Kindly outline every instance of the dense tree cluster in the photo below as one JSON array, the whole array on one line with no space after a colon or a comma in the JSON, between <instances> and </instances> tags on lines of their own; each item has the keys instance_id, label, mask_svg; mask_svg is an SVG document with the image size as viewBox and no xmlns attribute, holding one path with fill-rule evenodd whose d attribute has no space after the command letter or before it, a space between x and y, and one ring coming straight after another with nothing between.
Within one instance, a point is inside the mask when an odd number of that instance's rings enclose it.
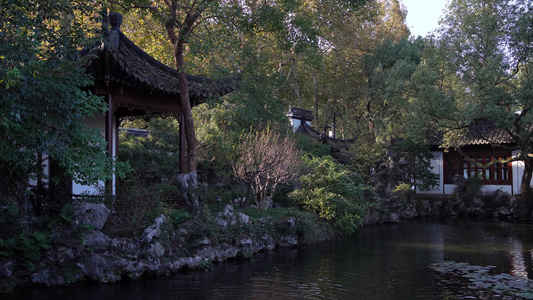
<instances>
[{"instance_id":1,"label":"dense tree cluster","mask_svg":"<svg viewBox=\"0 0 533 300\"><path fill-rule=\"evenodd\" d=\"M533 111L533 81L532 72L533 54L532 1L480 0L456 0L450 2L441 26L435 35L427 38L421 64L413 76L413 82L417 84L412 90L412 103L413 111L411 120L420 128L433 128L443 134L443 147L459 148L460 137L467 133L470 126L479 122L489 122L497 130L504 131L512 141L513 146L505 145L492 142L492 146L512 150L518 150L518 155L509 161L523 161L525 168L524 175L521 179L521 211L525 217L530 217L533 206L533 197L530 186L533 170ZM479 138L489 141L489 132L479 132ZM491 163L509 162L496 160Z\"/></svg>"},{"instance_id":2,"label":"dense tree cluster","mask_svg":"<svg viewBox=\"0 0 533 300\"><path fill-rule=\"evenodd\" d=\"M431 130L443 136L443 148L458 148L457 137L464 134L469 126L480 120L488 120L511 137L519 154L513 160L523 161L526 170L522 179L523 212L530 215L533 203L529 183L533 174L532 113L533 101L531 68L533 32L530 0L450 0L439 30L426 37L412 37L405 23L406 11L400 0L328 0L215 1L155 0L90 1L85 5L58 0L54 6L45 6L45 1L34 0L29 4L2 5L1 38L1 95L0 128L5 138L1 150L1 171L36 175L40 164L35 153L44 153L62 162L62 168L84 182L108 176L109 162L95 158L101 164L86 166L80 157L98 157L104 152L94 133L80 127L79 119L103 111L102 102L82 89L91 82L78 67L76 52L88 42L87 37L98 37L98 10L118 10L126 15L122 30L137 44L159 60L176 68L182 76L187 72L214 78L240 76L240 89L218 101L209 101L194 108L189 107L185 77L181 76L183 87L180 101L187 130L187 149L190 171L199 168L201 181L220 183L232 175L232 157L242 141L243 133L257 134L265 124L280 128L287 126L284 112L289 105L312 109L314 113L313 127L326 134L335 118L336 137L355 140L350 168L368 182L389 149L408 157L412 172L407 181L422 177L431 182L420 166L427 166L426 132Z\"/></svg>"},{"instance_id":3,"label":"dense tree cluster","mask_svg":"<svg viewBox=\"0 0 533 300\"><path fill-rule=\"evenodd\" d=\"M53 165L80 183L92 184L110 177L112 173L112 162L106 157L105 146L100 130L86 128L82 119L106 112L106 107L100 98L90 93L86 88L92 84L91 78L84 72L80 51L101 37L100 33L102 21L100 11L101 3L97 1L74 2L70 1L0 1L0 173L3 179L0 184L0 203L9 204L8 199L16 199L20 201L25 197L29 180L43 179L52 184L62 178L44 178L43 165Z\"/></svg>"}]
</instances>

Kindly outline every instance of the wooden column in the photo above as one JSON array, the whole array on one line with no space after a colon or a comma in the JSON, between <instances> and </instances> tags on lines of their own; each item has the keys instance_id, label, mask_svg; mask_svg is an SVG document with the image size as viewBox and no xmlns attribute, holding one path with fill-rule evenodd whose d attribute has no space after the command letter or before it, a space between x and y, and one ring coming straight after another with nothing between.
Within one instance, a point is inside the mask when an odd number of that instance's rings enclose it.
<instances>
[{"instance_id":1,"label":"wooden column","mask_svg":"<svg viewBox=\"0 0 533 300\"><path fill-rule=\"evenodd\" d=\"M114 117L113 113L114 111L114 107L111 92L109 92L107 101L108 107L108 111L106 112L105 133L105 140L107 143L108 157L113 158L114 140L114 136L113 123ZM113 179L109 179L106 183L106 190L109 192L113 192Z\"/></svg>"}]
</instances>

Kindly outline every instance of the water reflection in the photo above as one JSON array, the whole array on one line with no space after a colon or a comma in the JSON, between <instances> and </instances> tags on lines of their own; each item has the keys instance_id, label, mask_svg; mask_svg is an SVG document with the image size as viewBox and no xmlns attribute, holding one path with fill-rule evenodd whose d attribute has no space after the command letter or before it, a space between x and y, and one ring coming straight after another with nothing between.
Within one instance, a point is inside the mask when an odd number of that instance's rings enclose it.
<instances>
[{"instance_id":1,"label":"water reflection","mask_svg":"<svg viewBox=\"0 0 533 300\"><path fill-rule=\"evenodd\" d=\"M509 255L512 261L511 268L511 274L517 276L528 278L528 274L524 258L524 254L522 244L519 240L515 239L517 238L510 237L508 242L509 248Z\"/></svg>"},{"instance_id":2,"label":"water reflection","mask_svg":"<svg viewBox=\"0 0 533 300\"><path fill-rule=\"evenodd\" d=\"M171 277L137 282L126 282L115 285L79 285L57 289L22 291L8 295L5 299L137 299L351 299L463 299L472 296L452 291L436 282L431 271L427 266L432 263L450 260L478 265L496 265L496 272L504 272L532 278L533 237L531 225L520 224L455 221L421 221L406 223L364 227L355 237L320 244L306 249L282 249L257 255L252 261L242 262L232 261L212 266L209 270L177 274Z\"/></svg>"}]
</instances>

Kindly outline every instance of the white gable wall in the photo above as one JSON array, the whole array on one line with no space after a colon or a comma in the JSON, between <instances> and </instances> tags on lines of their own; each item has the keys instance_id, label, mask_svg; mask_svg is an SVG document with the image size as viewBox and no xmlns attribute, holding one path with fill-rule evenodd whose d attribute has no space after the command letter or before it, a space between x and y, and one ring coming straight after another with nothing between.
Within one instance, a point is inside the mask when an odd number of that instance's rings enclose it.
<instances>
[{"instance_id":1,"label":"white gable wall","mask_svg":"<svg viewBox=\"0 0 533 300\"><path fill-rule=\"evenodd\" d=\"M43 162L42 160L43 169L43 173L44 173L46 177L49 175L50 171L48 155L44 154L42 156ZM29 185L32 187L36 187L38 183L36 178L34 178L29 180ZM48 186L48 178L44 178L43 177L41 183L45 185L46 186Z\"/></svg>"},{"instance_id":2,"label":"white gable wall","mask_svg":"<svg viewBox=\"0 0 533 300\"><path fill-rule=\"evenodd\" d=\"M295 132L299 129L302 124L302 120L297 118L289 117L289 122L290 120L291 125L293 128L293 132ZM305 121L308 126L311 126L311 121Z\"/></svg>"},{"instance_id":3,"label":"white gable wall","mask_svg":"<svg viewBox=\"0 0 533 300\"><path fill-rule=\"evenodd\" d=\"M438 174L439 176L438 185L434 187L430 190L417 190L418 195L419 194L431 194L436 195L443 194L444 192L444 184L443 180L444 176L443 163L443 152L441 151L432 151L433 157L430 161L431 165L431 170L434 174Z\"/></svg>"},{"instance_id":4,"label":"white gable wall","mask_svg":"<svg viewBox=\"0 0 533 300\"><path fill-rule=\"evenodd\" d=\"M516 162L512 162L513 176L513 187L515 194L520 194L521 192L520 186L522 178L524 171L524 163L521 161L514 161ZM520 152L519 150L516 150L511 153L513 157L517 156ZM533 185L533 178L530 184L531 185Z\"/></svg>"},{"instance_id":5,"label":"white gable wall","mask_svg":"<svg viewBox=\"0 0 533 300\"><path fill-rule=\"evenodd\" d=\"M98 195L104 190L105 186L105 182L101 181L95 186L82 185L73 181L72 186L72 193L75 195L87 194L90 195ZM106 118L105 114L85 119L84 122L87 127L93 128L97 128L101 129L102 135L105 136L105 128ZM109 140L111 140L113 144L114 158L117 155L116 151L117 147L116 143L117 139L117 129L116 119L114 117L113 126L113 137ZM115 193L115 179L113 175L113 185L112 189L114 195Z\"/></svg>"}]
</instances>

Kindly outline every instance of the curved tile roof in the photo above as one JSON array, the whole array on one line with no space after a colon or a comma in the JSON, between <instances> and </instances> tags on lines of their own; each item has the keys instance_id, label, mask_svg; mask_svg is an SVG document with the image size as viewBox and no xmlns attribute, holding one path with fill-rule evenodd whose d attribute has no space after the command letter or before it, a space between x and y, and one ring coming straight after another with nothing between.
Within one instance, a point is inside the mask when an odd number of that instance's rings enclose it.
<instances>
[{"instance_id":1,"label":"curved tile roof","mask_svg":"<svg viewBox=\"0 0 533 300\"><path fill-rule=\"evenodd\" d=\"M150 90L170 94L179 95L179 89L178 72L174 69L167 66L156 60L141 49L125 36L118 28L118 26L113 26L112 31L116 31L118 38L118 42L115 47L112 46L113 42L102 44L97 47L90 52L97 55L86 64L88 72L92 74L97 81L101 80L107 83L118 83L126 85L137 86L141 85ZM215 99L234 91L236 88L237 77L223 81L217 81L207 78L187 74L190 97L193 105L211 98Z\"/></svg>"},{"instance_id":2,"label":"curved tile roof","mask_svg":"<svg viewBox=\"0 0 533 300\"><path fill-rule=\"evenodd\" d=\"M470 146L483 145L506 144L513 144L517 142L502 128L496 127L492 122L483 120L475 122L471 125L463 136L458 137L456 143L458 147ZM439 146L442 142L442 135L433 133L434 134L428 133L427 143L431 146ZM529 126L525 128L530 134L533 130L533 126Z\"/></svg>"}]
</instances>

